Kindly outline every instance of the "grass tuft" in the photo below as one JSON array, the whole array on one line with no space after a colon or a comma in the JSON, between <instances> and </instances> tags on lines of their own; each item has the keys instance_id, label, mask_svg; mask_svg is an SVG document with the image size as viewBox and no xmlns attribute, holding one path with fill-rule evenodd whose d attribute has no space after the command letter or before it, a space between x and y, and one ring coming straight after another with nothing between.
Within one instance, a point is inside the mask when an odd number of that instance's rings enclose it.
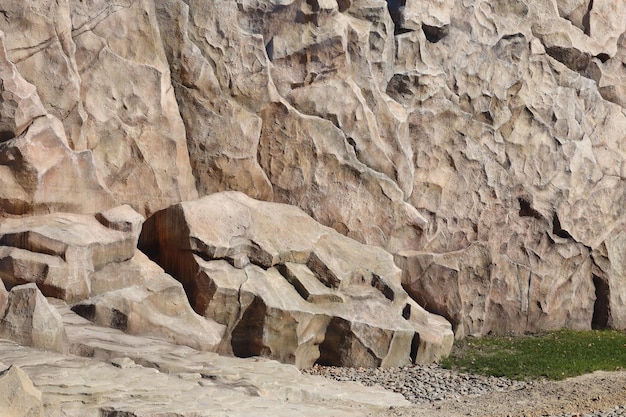
<instances>
[{"instance_id":1,"label":"grass tuft","mask_svg":"<svg viewBox=\"0 0 626 417\"><path fill-rule=\"evenodd\" d=\"M506 377L519 380L545 378L551 380L559 380L600 370L612 371L626 369L626 333L608 330L598 331L581 331L561 330L534 335L490 337L476 338L469 337L456 343L449 358L444 359L441 364L444 368L455 369L465 372Z\"/></svg>"}]
</instances>

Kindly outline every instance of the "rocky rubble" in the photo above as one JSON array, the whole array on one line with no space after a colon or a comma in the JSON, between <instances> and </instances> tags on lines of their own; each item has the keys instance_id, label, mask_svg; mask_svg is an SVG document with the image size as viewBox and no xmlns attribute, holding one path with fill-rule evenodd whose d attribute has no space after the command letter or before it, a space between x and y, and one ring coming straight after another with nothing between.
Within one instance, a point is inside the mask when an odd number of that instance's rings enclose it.
<instances>
[{"instance_id":1,"label":"rocky rubble","mask_svg":"<svg viewBox=\"0 0 626 417\"><path fill-rule=\"evenodd\" d=\"M511 380L501 377L485 377L480 375L464 374L442 368L437 365L417 365L395 368L361 368L327 367L317 365L303 371L308 374L319 375L338 381L356 381L367 386L378 386L401 394L409 401L415 404L453 400L457 400L467 396L478 396L497 391L521 390L533 383Z\"/></svg>"}]
</instances>

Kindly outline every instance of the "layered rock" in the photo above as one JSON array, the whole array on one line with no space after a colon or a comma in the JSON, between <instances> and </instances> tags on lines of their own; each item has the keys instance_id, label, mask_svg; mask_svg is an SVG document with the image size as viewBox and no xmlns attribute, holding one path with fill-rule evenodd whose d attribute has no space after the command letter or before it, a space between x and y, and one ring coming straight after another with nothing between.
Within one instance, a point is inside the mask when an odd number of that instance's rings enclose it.
<instances>
[{"instance_id":1,"label":"layered rock","mask_svg":"<svg viewBox=\"0 0 626 417\"><path fill-rule=\"evenodd\" d=\"M296 205L321 223L363 243L378 245L393 253L404 270L403 285L418 302L452 321L457 336L550 328L623 327L621 237L624 221L624 160L626 52L626 6L619 0L498 1L266 0L253 1L135 0L122 3L42 0L37 2L4 1L0 23L0 78L2 82L0 137L0 215L61 211L92 213L127 203L144 215L197 195L194 184L202 195L224 190L239 190L253 197Z\"/></svg>"},{"instance_id":2,"label":"layered rock","mask_svg":"<svg viewBox=\"0 0 626 417\"><path fill-rule=\"evenodd\" d=\"M92 288L102 291L117 286L126 284L136 279L146 279L136 274L132 275L128 272L134 269L127 264L136 265L141 262L142 256L136 254L136 243L141 227L130 228L126 231L117 230L124 221L103 221L109 228L96 219L97 216L66 213L56 213L46 215L5 219L0 225L0 277L8 287L31 282L38 285L46 296L56 297L72 302L88 298L93 293ZM113 213L126 212L129 225L137 221L138 213L122 208ZM114 269L123 269L127 276L118 277L111 283L109 278ZM99 215L99 219L106 219L112 216L111 212L106 212ZM98 273L104 270L108 273Z\"/></svg>"},{"instance_id":3,"label":"layered rock","mask_svg":"<svg viewBox=\"0 0 626 417\"><path fill-rule=\"evenodd\" d=\"M226 326L226 335L221 351L245 357L262 355L305 367L318 363L351 366L397 366L413 362L430 362L448 354L453 338L449 323L440 317L428 313L412 300L401 287L401 272L394 264L390 254L379 248L363 245L341 235L334 230L320 225L300 210L292 206L258 201L236 192L214 194L199 200L182 203L157 213L144 224L139 246L184 284L192 306L197 312Z\"/></svg>"},{"instance_id":4,"label":"layered rock","mask_svg":"<svg viewBox=\"0 0 626 417\"><path fill-rule=\"evenodd\" d=\"M223 326L197 315L191 308L181 284L170 276L162 273L138 285L108 292L76 304L72 307L77 313L99 325L119 329L129 334L154 337L177 344L189 346L197 349L215 351L221 340L224 330Z\"/></svg>"}]
</instances>

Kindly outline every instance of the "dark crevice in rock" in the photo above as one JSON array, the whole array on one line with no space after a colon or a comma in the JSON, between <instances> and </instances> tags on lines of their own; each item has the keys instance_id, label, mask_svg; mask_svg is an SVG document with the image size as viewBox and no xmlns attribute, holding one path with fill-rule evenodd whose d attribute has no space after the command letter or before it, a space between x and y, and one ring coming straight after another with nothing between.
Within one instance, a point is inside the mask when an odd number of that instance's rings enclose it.
<instances>
[{"instance_id":1,"label":"dark crevice in rock","mask_svg":"<svg viewBox=\"0 0 626 417\"><path fill-rule=\"evenodd\" d=\"M598 59L603 63L604 63L610 59L611 58L608 54L604 53L601 53L597 55L594 57Z\"/></svg>"},{"instance_id":2,"label":"dark crevice in rock","mask_svg":"<svg viewBox=\"0 0 626 417\"><path fill-rule=\"evenodd\" d=\"M260 298L256 297L244 313L241 319L232 332L231 343L233 354L238 357L268 356L270 352L263 340L265 320L267 313L267 307Z\"/></svg>"},{"instance_id":3,"label":"dark crevice in rock","mask_svg":"<svg viewBox=\"0 0 626 417\"><path fill-rule=\"evenodd\" d=\"M289 269L284 264L276 265L276 268L281 275L289 282L303 299L306 300L309 298L310 294L306 288Z\"/></svg>"},{"instance_id":4,"label":"dark crevice in rock","mask_svg":"<svg viewBox=\"0 0 626 417\"><path fill-rule=\"evenodd\" d=\"M337 0L338 8L339 12L343 12L342 13L346 11L350 8L352 4L352 0Z\"/></svg>"},{"instance_id":5,"label":"dark crevice in rock","mask_svg":"<svg viewBox=\"0 0 626 417\"><path fill-rule=\"evenodd\" d=\"M266 53L270 61L273 61L273 38L268 41L268 42L265 46Z\"/></svg>"},{"instance_id":6,"label":"dark crevice in rock","mask_svg":"<svg viewBox=\"0 0 626 417\"><path fill-rule=\"evenodd\" d=\"M572 235L566 230L564 230L561 226L560 220L559 219L557 213L554 213L553 218L553 234L562 238L571 239L573 239Z\"/></svg>"},{"instance_id":7,"label":"dark crevice in rock","mask_svg":"<svg viewBox=\"0 0 626 417\"><path fill-rule=\"evenodd\" d=\"M352 137L346 137L346 140L348 143L353 149L358 159L359 152L355 141Z\"/></svg>"},{"instance_id":8,"label":"dark crevice in rock","mask_svg":"<svg viewBox=\"0 0 626 417\"><path fill-rule=\"evenodd\" d=\"M110 327L116 329L123 330L121 331L126 331L128 324L128 319L127 315L123 313L116 309L111 310L112 315L110 323Z\"/></svg>"},{"instance_id":9,"label":"dark crevice in rock","mask_svg":"<svg viewBox=\"0 0 626 417\"><path fill-rule=\"evenodd\" d=\"M320 282L329 288L335 289L339 287L340 281L338 278L325 264L315 253L311 253L306 265L318 278Z\"/></svg>"},{"instance_id":10,"label":"dark crevice in rock","mask_svg":"<svg viewBox=\"0 0 626 417\"><path fill-rule=\"evenodd\" d=\"M592 329L596 330L608 328L610 315L610 288L607 281L593 274L593 282L595 290L596 299L594 305L594 310L591 325Z\"/></svg>"},{"instance_id":11,"label":"dark crevice in rock","mask_svg":"<svg viewBox=\"0 0 626 417\"><path fill-rule=\"evenodd\" d=\"M394 24L395 29L394 31L396 35L401 33L403 21L402 17L402 13L404 8L406 4L406 0L387 0L387 7L390 15Z\"/></svg>"},{"instance_id":12,"label":"dark crevice in rock","mask_svg":"<svg viewBox=\"0 0 626 417\"><path fill-rule=\"evenodd\" d=\"M71 307L71 310L77 314L85 319L90 321L94 321L95 319L95 305L91 304L79 304Z\"/></svg>"},{"instance_id":13,"label":"dark crevice in rock","mask_svg":"<svg viewBox=\"0 0 626 417\"><path fill-rule=\"evenodd\" d=\"M445 25L440 27L434 26L430 26L422 23L422 29L425 35L427 40L432 43L436 43L440 41L444 38L449 34L449 25Z\"/></svg>"},{"instance_id":14,"label":"dark crevice in rock","mask_svg":"<svg viewBox=\"0 0 626 417\"><path fill-rule=\"evenodd\" d=\"M587 36L591 36L590 19L590 15L594 4L594 0L590 0L589 3L587 12L583 17L582 19L583 31Z\"/></svg>"},{"instance_id":15,"label":"dark crevice in rock","mask_svg":"<svg viewBox=\"0 0 626 417\"><path fill-rule=\"evenodd\" d=\"M416 361L420 343L420 337L418 333L415 333L412 340L411 346L410 357L412 362L415 363Z\"/></svg>"},{"instance_id":16,"label":"dark crevice in rock","mask_svg":"<svg viewBox=\"0 0 626 417\"><path fill-rule=\"evenodd\" d=\"M332 317L327 327L324 340L319 346L320 355L316 363L323 366L354 366L353 364L357 362L368 362L368 366L377 367L381 366L381 360L367 347L363 345L356 335L352 331L350 322L340 317Z\"/></svg>"},{"instance_id":17,"label":"dark crevice in rock","mask_svg":"<svg viewBox=\"0 0 626 417\"><path fill-rule=\"evenodd\" d=\"M342 358L346 355L348 348L349 341L346 335L350 334L350 323L344 319L336 317L333 317L330 321L327 328L324 340L319 346L320 355L316 363L323 366L342 366L343 364Z\"/></svg>"},{"instance_id":18,"label":"dark crevice in rock","mask_svg":"<svg viewBox=\"0 0 626 417\"><path fill-rule=\"evenodd\" d=\"M544 217L536 210L532 206L530 202L523 198L518 198L520 208L518 213L520 217L531 217L541 221Z\"/></svg>"},{"instance_id":19,"label":"dark crevice in rock","mask_svg":"<svg viewBox=\"0 0 626 417\"><path fill-rule=\"evenodd\" d=\"M573 48L566 48L553 46L546 48L546 53L572 70L579 73L584 76L585 76L584 72L590 64L592 58L590 54L582 52Z\"/></svg>"},{"instance_id":20,"label":"dark crevice in rock","mask_svg":"<svg viewBox=\"0 0 626 417\"><path fill-rule=\"evenodd\" d=\"M381 277L373 273L372 278L371 285L383 294L388 300L393 301L395 297L394 291L389 286Z\"/></svg>"},{"instance_id":21,"label":"dark crevice in rock","mask_svg":"<svg viewBox=\"0 0 626 417\"><path fill-rule=\"evenodd\" d=\"M0 131L0 142L5 142L14 138L15 138L15 135L13 131Z\"/></svg>"},{"instance_id":22,"label":"dark crevice in rock","mask_svg":"<svg viewBox=\"0 0 626 417\"><path fill-rule=\"evenodd\" d=\"M402 311L402 316L405 320L409 320L411 316L411 306L410 304L406 304Z\"/></svg>"}]
</instances>

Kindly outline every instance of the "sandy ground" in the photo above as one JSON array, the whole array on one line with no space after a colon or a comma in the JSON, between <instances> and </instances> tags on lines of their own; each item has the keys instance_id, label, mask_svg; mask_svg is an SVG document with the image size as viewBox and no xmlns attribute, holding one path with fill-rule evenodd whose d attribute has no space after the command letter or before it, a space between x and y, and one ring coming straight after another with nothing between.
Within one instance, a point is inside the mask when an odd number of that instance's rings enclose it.
<instances>
[{"instance_id":1,"label":"sandy ground","mask_svg":"<svg viewBox=\"0 0 626 417\"><path fill-rule=\"evenodd\" d=\"M531 386L517 391L497 392L476 397L466 397L456 400L437 402L403 408L393 408L382 414L387 417L411 417L415 416L426 417L483 416L513 417L520 416L529 417L559 415L563 414L578 415L600 411L607 411L621 405L626 405L626 371L620 372L597 372L557 382L536 382Z\"/></svg>"}]
</instances>

